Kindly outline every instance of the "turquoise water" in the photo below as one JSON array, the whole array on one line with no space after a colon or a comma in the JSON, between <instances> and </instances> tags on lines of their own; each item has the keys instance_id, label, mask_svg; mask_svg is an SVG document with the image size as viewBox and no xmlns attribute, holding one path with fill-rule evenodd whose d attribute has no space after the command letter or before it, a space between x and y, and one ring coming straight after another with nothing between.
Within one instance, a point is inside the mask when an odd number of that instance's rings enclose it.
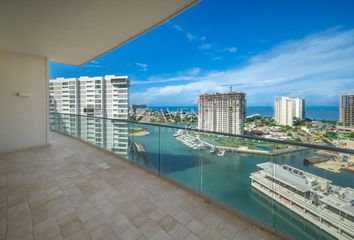
<instances>
[{"instance_id":1,"label":"turquoise water","mask_svg":"<svg viewBox=\"0 0 354 240\"><path fill-rule=\"evenodd\" d=\"M256 171L256 164L264 162L271 161L281 164L288 164L331 180L336 184L342 186L348 186L354 188L354 174L349 172L335 173L321 170L310 165L303 165L303 159L308 156L314 154L314 150L309 149L304 151L277 156L271 156L240 153L229 153L224 157L220 157L205 150L195 150L191 149L179 142L173 137L174 129L163 127L161 128L139 124L134 124L134 127L143 127L148 129L152 134L142 137L133 137L130 139L143 145L146 152L146 156L132 156L137 163L145 166L177 182L189 187L233 208L239 212L264 223L297 239L332 239L329 235L295 214L252 189L250 183L250 173Z\"/></svg>"},{"instance_id":2,"label":"turquoise water","mask_svg":"<svg viewBox=\"0 0 354 240\"><path fill-rule=\"evenodd\" d=\"M339 108L336 106L305 106L305 114L306 118L321 120L338 120L339 114ZM198 106L177 106L179 107L173 106L149 106L149 110L150 109L158 111L181 112L193 112L198 113ZM259 114L265 117L274 117L274 108L271 106L247 106L246 112L247 116L255 114Z\"/></svg>"}]
</instances>

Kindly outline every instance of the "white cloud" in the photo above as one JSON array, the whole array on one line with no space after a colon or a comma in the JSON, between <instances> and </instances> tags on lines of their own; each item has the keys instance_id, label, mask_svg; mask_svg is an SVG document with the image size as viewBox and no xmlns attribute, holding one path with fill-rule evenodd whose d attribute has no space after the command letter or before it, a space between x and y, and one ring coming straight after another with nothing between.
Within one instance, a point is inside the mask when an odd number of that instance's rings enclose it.
<instances>
[{"instance_id":1,"label":"white cloud","mask_svg":"<svg viewBox=\"0 0 354 240\"><path fill-rule=\"evenodd\" d=\"M183 28L176 24L175 25L174 23L173 28L180 32L184 31L183 30Z\"/></svg>"},{"instance_id":2,"label":"white cloud","mask_svg":"<svg viewBox=\"0 0 354 240\"><path fill-rule=\"evenodd\" d=\"M206 43L199 45L198 48L203 50L207 50L212 48L212 45L208 43Z\"/></svg>"},{"instance_id":3,"label":"white cloud","mask_svg":"<svg viewBox=\"0 0 354 240\"><path fill-rule=\"evenodd\" d=\"M104 66L100 65L100 64L99 62L95 60L91 60L89 63L84 65L84 67L93 68L101 68Z\"/></svg>"},{"instance_id":4,"label":"white cloud","mask_svg":"<svg viewBox=\"0 0 354 240\"><path fill-rule=\"evenodd\" d=\"M218 51L222 53L224 52L233 53L235 53L239 50L235 47L227 47L229 48L225 48Z\"/></svg>"},{"instance_id":5,"label":"white cloud","mask_svg":"<svg viewBox=\"0 0 354 240\"><path fill-rule=\"evenodd\" d=\"M196 36L189 32L186 33L186 38L190 41L197 39L196 38Z\"/></svg>"},{"instance_id":6,"label":"white cloud","mask_svg":"<svg viewBox=\"0 0 354 240\"><path fill-rule=\"evenodd\" d=\"M180 73L175 76L171 77L153 76L144 81L138 80L132 80L132 85L147 85L164 83L179 82L189 82L199 80L199 78L198 74L200 74L202 69L195 67Z\"/></svg>"},{"instance_id":7,"label":"white cloud","mask_svg":"<svg viewBox=\"0 0 354 240\"><path fill-rule=\"evenodd\" d=\"M147 71L148 69L148 65L143 63L135 63L137 67L138 66L140 69L140 71Z\"/></svg>"},{"instance_id":8,"label":"white cloud","mask_svg":"<svg viewBox=\"0 0 354 240\"><path fill-rule=\"evenodd\" d=\"M193 34L189 32L186 32L186 35L185 35L188 40L191 41L197 40L198 41L205 41L206 39L206 37L204 36L200 36Z\"/></svg>"},{"instance_id":9,"label":"white cloud","mask_svg":"<svg viewBox=\"0 0 354 240\"><path fill-rule=\"evenodd\" d=\"M179 25L175 24L170 24L174 30L175 29L178 32L183 33L188 41L205 41L206 39L206 37L205 36L201 36L190 32L188 31L187 31Z\"/></svg>"},{"instance_id":10,"label":"white cloud","mask_svg":"<svg viewBox=\"0 0 354 240\"><path fill-rule=\"evenodd\" d=\"M189 70L189 74L194 75L201 73L201 69L197 67L193 68Z\"/></svg>"},{"instance_id":11,"label":"white cloud","mask_svg":"<svg viewBox=\"0 0 354 240\"><path fill-rule=\"evenodd\" d=\"M228 83L240 85L234 90L245 91L249 105L271 105L275 96L285 95L305 97L308 105L337 104L340 94L354 91L354 29L343 31L336 29L331 30L308 36L302 39L285 42L263 54L252 57L244 67L206 73L202 71L196 75L179 75L177 79L194 79L188 84L180 83L159 87L151 87L142 92L132 93L132 102L138 95L140 100L152 104L193 104L200 93L206 92L227 91L220 86Z\"/></svg>"},{"instance_id":12,"label":"white cloud","mask_svg":"<svg viewBox=\"0 0 354 240\"><path fill-rule=\"evenodd\" d=\"M211 56L211 60L219 60L223 57L216 55L220 55L220 53L233 53L237 52L237 48L235 47L222 48L221 50L217 50L212 44L208 43L203 43L204 42L205 42L207 38L205 36L201 36L190 32L186 30L179 25L170 23L170 27L171 25L174 30L183 34L189 42L199 42L203 44L198 45L198 49L202 50L205 54Z\"/></svg>"}]
</instances>

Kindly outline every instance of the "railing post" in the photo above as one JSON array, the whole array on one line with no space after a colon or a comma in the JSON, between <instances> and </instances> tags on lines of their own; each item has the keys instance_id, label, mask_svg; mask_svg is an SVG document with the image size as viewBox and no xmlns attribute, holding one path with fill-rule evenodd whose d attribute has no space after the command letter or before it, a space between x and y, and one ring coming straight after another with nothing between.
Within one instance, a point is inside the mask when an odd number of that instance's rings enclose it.
<instances>
[{"instance_id":1,"label":"railing post","mask_svg":"<svg viewBox=\"0 0 354 240\"><path fill-rule=\"evenodd\" d=\"M161 176L161 128L159 125L158 130L158 150L159 148L158 153L158 175Z\"/></svg>"}]
</instances>

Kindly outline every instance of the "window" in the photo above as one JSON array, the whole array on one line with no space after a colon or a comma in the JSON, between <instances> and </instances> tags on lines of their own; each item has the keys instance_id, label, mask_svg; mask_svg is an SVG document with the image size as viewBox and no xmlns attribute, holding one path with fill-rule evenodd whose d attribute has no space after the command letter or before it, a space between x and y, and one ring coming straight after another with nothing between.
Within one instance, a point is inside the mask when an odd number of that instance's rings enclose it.
<instances>
[{"instance_id":1,"label":"window","mask_svg":"<svg viewBox=\"0 0 354 240\"><path fill-rule=\"evenodd\" d=\"M119 85L115 85L115 87L122 88L127 88L128 86L128 84L117 84Z\"/></svg>"},{"instance_id":2,"label":"window","mask_svg":"<svg viewBox=\"0 0 354 240\"><path fill-rule=\"evenodd\" d=\"M93 113L94 111L94 109L92 108L84 108L84 113Z\"/></svg>"}]
</instances>

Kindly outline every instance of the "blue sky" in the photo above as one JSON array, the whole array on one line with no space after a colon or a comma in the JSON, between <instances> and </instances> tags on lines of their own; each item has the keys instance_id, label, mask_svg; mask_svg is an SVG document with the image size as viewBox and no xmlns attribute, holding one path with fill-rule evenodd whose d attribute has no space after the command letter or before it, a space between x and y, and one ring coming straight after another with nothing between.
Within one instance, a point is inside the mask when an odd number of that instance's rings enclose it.
<instances>
[{"instance_id":1,"label":"blue sky","mask_svg":"<svg viewBox=\"0 0 354 240\"><path fill-rule=\"evenodd\" d=\"M215 0L205 0L169 21L134 40L87 64L79 67L55 63L50 63L50 78L67 77L114 75L128 75L131 81L130 103L144 103L155 106L182 106L195 105L199 94L206 92L223 92L228 90L223 84L235 84L234 90L246 92L248 105L258 106L272 105L274 97L284 95L306 98L307 105L316 106L337 106L340 94L354 92L354 1L332 0L310 0L304 1L282 0L257 1Z\"/></svg>"}]
</instances>

